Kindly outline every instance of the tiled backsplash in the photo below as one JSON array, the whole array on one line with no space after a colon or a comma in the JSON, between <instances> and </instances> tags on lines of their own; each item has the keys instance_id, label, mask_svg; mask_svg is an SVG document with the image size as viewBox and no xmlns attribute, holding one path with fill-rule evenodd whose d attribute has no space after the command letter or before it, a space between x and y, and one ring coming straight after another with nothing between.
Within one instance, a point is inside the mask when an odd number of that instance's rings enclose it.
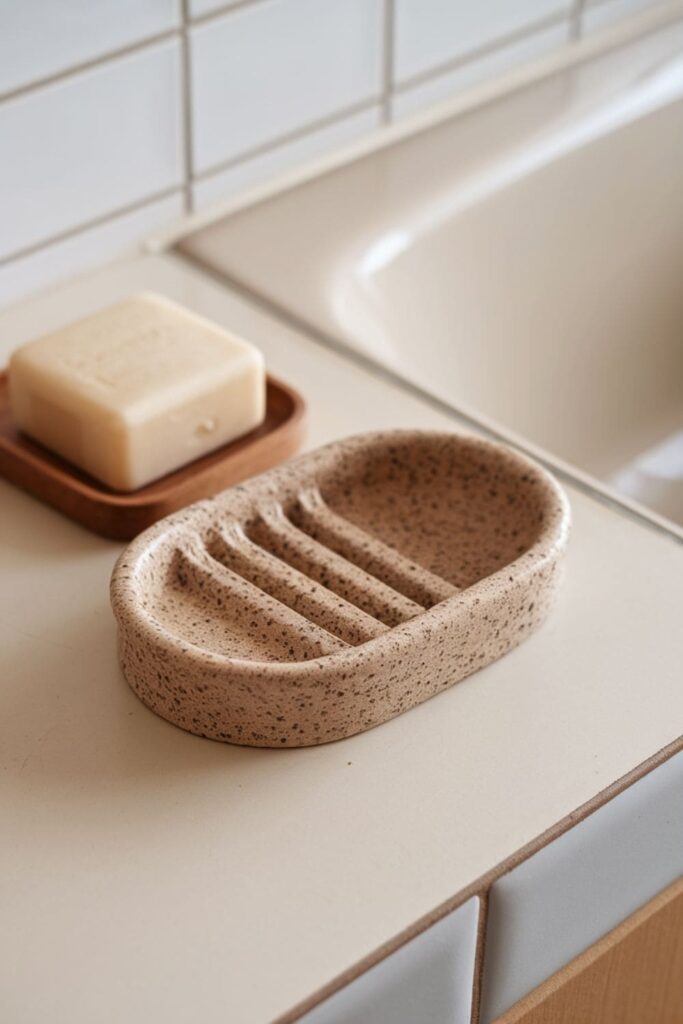
<instances>
[{"instance_id":1,"label":"tiled backsplash","mask_svg":"<svg viewBox=\"0 0 683 1024\"><path fill-rule=\"evenodd\" d=\"M196 209L372 131L380 125L568 44L578 37L653 4L652 0L405 0L184 0L24 0L0 4L0 304L8 303L34 289L130 250L143 236Z\"/></svg>"}]
</instances>

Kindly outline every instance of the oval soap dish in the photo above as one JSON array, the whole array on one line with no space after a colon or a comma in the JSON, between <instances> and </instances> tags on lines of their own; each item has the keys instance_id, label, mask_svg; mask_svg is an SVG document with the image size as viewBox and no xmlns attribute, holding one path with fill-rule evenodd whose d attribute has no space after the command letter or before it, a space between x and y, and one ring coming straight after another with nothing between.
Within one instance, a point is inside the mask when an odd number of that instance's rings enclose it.
<instances>
[{"instance_id":1,"label":"oval soap dish","mask_svg":"<svg viewBox=\"0 0 683 1024\"><path fill-rule=\"evenodd\" d=\"M329 445L162 520L139 536L119 558L112 579L112 605L119 625L121 667L131 687L157 714L198 735L245 745L273 747L302 746L337 740L385 722L497 659L529 635L544 620L557 585L568 532L569 510L563 491L548 473L521 455L493 443L460 435L400 431L363 435Z\"/></svg>"}]
</instances>

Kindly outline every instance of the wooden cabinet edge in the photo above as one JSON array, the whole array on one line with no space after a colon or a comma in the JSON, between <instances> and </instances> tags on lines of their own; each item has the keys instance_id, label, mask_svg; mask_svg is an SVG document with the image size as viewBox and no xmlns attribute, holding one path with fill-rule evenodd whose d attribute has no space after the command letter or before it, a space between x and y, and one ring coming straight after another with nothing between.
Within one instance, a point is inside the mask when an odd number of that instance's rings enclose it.
<instances>
[{"instance_id":1,"label":"wooden cabinet edge","mask_svg":"<svg viewBox=\"0 0 683 1024\"><path fill-rule=\"evenodd\" d=\"M679 1024L683 1021L683 876L550 978L544 982L496 1020L495 1024L578 1024L589 1021L593 1024Z\"/></svg>"}]
</instances>

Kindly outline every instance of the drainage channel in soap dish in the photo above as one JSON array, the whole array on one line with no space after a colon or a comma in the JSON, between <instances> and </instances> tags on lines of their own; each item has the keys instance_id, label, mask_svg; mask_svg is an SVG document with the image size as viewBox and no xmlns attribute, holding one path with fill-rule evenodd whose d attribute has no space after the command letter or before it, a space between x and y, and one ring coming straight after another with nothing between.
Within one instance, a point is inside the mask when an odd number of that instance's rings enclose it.
<instances>
[{"instance_id":1,"label":"drainage channel in soap dish","mask_svg":"<svg viewBox=\"0 0 683 1024\"><path fill-rule=\"evenodd\" d=\"M336 652L347 645L357 646L424 612L428 608L457 592L456 588L330 510L318 492L308 491L299 496L295 507L303 529L296 525L277 502L261 511L248 533L240 522L234 520L210 531L205 541L198 540L179 546L178 572L184 585L193 580L212 602L238 598L282 627L281 654L296 650L304 659ZM302 637L308 635L312 644L301 650ZM424 603L418 603L404 592L422 596ZM285 612L275 614L276 604L282 605ZM284 636L293 631L292 644Z\"/></svg>"}]
</instances>

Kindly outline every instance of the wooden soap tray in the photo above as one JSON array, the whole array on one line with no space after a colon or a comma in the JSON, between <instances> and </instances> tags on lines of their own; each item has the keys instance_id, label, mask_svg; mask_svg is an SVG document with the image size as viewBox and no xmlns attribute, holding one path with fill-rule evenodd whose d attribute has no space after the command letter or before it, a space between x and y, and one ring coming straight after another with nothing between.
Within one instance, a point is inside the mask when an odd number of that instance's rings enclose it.
<instances>
[{"instance_id":1,"label":"wooden soap tray","mask_svg":"<svg viewBox=\"0 0 683 1024\"><path fill-rule=\"evenodd\" d=\"M305 401L295 390L269 376L267 380L266 418L260 426L246 435L134 492L124 493L112 490L18 431L12 421L9 405L7 373L0 371L0 475L94 532L111 539L128 540L161 518L193 502L211 495L282 462L298 450L303 440L305 411Z\"/></svg>"}]
</instances>

